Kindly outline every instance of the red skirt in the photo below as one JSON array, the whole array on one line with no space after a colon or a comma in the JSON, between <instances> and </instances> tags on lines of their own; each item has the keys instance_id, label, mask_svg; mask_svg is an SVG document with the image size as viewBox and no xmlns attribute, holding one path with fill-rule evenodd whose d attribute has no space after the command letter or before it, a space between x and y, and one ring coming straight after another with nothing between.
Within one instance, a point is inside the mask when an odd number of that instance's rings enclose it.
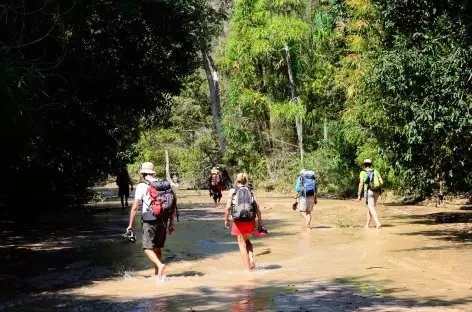
<instances>
[{"instance_id":1,"label":"red skirt","mask_svg":"<svg viewBox=\"0 0 472 312\"><path fill-rule=\"evenodd\" d=\"M255 226L255 220L251 220L253 221L233 221L231 232L232 235L236 236L241 235L252 234L254 230Z\"/></svg>"}]
</instances>

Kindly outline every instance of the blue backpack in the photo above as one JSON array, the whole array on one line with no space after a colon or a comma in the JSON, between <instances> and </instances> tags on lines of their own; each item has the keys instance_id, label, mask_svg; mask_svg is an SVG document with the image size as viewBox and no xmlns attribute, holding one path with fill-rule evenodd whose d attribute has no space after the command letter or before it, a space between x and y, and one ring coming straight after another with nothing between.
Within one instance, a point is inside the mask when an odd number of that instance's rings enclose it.
<instances>
[{"instance_id":1,"label":"blue backpack","mask_svg":"<svg viewBox=\"0 0 472 312\"><path fill-rule=\"evenodd\" d=\"M367 190L378 191L382 190L381 189L381 185L379 175L377 171L373 169L369 169L371 170L365 170L366 172L366 176L365 181L364 181L367 186Z\"/></svg>"},{"instance_id":2,"label":"blue backpack","mask_svg":"<svg viewBox=\"0 0 472 312\"><path fill-rule=\"evenodd\" d=\"M318 183L316 179L315 173L312 171L305 171L300 177L301 181L300 186L301 194L304 196L313 196L317 190L318 186Z\"/></svg>"}]
</instances>

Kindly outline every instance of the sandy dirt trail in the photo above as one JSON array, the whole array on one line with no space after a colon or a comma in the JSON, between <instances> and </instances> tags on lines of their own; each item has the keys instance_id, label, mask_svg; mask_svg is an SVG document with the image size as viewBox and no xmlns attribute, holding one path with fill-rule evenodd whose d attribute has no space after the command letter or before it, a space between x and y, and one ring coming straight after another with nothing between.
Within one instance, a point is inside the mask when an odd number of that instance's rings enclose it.
<instances>
[{"instance_id":1,"label":"sandy dirt trail","mask_svg":"<svg viewBox=\"0 0 472 312\"><path fill-rule=\"evenodd\" d=\"M13 276L20 291L0 302L0 310L31 311L55 309L73 311L383 311L472 311L472 251L471 212L457 209L442 209L426 207L380 205L378 209L379 216L384 226L381 231L363 228L366 210L363 204L354 201L320 200L314 211L312 229L307 230L299 213L291 210L291 197L264 193L258 195L268 236L254 239L257 267L256 272L248 273L243 270L236 241L223 225L223 205L215 208L206 192L179 191L180 219L175 234L168 237L164 254L169 282L156 284L150 265L141 250L141 236L138 230L136 245L118 236L126 229L128 211L121 211L115 198L90 208L95 211L101 207L115 207L109 210L76 220L75 225L49 239L36 244L26 244L11 238L3 238L9 245L1 246L15 258L13 246L32 250L28 255L49 250L50 263L22 273L14 272L19 266L11 266L10 273L2 275L4 281ZM102 188L103 193L111 197L117 191L112 188ZM67 250L66 254L52 254L58 248ZM140 220L136 217L135 228L140 229Z\"/></svg>"}]
</instances>

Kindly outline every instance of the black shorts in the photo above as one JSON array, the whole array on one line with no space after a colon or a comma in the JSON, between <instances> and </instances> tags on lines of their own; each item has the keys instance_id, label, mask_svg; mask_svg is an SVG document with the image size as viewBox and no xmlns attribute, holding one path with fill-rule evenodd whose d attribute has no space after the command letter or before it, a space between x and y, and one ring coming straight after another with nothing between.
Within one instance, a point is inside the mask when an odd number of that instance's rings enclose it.
<instances>
[{"instance_id":1,"label":"black shorts","mask_svg":"<svg viewBox=\"0 0 472 312\"><path fill-rule=\"evenodd\" d=\"M118 197L124 196L128 198L129 196L129 191L130 191L128 186L124 187L119 187L119 190Z\"/></svg>"},{"instance_id":2,"label":"black shorts","mask_svg":"<svg viewBox=\"0 0 472 312\"><path fill-rule=\"evenodd\" d=\"M142 236L143 245L143 249L163 248L166 240L168 218L163 217L159 217L158 219L151 221L143 221L142 228L143 238Z\"/></svg>"},{"instance_id":3,"label":"black shorts","mask_svg":"<svg viewBox=\"0 0 472 312\"><path fill-rule=\"evenodd\" d=\"M222 194L220 189L216 186L211 185L213 186L210 187L210 191L211 190L213 194L217 194L219 196L217 197L222 197Z\"/></svg>"}]
</instances>

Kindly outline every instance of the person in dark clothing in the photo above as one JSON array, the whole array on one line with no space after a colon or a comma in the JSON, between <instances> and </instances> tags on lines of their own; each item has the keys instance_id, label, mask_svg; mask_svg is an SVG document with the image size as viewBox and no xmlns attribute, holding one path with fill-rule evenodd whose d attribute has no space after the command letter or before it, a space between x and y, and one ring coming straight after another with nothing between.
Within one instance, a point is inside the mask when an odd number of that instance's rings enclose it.
<instances>
[{"instance_id":1,"label":"person in dark clothing","mask_svg":"<svg viewBox=\"0 0 472 312\"><path fill-rule=\"evenodd\" d=\"M116 178L116 183L119 189L118 196L121 200L121 203L122 209L127 208L128 208L128 201L130 190L130 186L132 191L133 189L133 185L130 177L126 167L122 167Z\"/></svg>"},{"instance_id":2,"label":"person in dark clothing","mask_svg":"<svg viewBox=\"0 0 472 312\"><path fill-rule=\"evenodd\" d=\"M220 202L222 196L223 184L223 178L221 173L215 166L211 171L211 175L209 179L210 184L209 187L209 192L215 203L216 204Z\"/></svg>"}]
</instances>

